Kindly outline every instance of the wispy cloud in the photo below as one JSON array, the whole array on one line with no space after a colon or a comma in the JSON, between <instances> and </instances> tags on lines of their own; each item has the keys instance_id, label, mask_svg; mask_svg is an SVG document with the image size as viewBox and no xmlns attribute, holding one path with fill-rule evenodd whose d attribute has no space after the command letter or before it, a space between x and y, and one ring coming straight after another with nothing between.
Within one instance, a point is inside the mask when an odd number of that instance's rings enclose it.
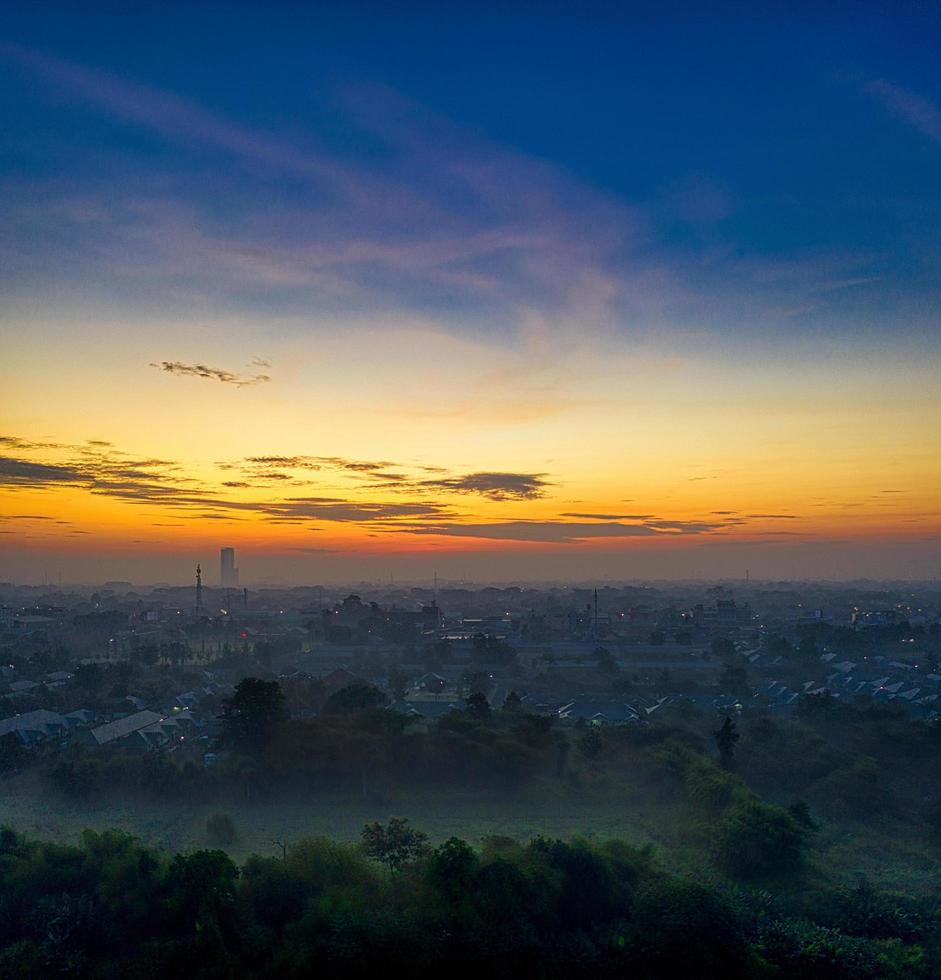
<instances>
[{"instance_id":1,"label":"wispy cloud","mask_svg":"<svg viewBox=\"0 0 941 980\"><path fill-rule=\"evenodd\" d=\"M270 376L265 374L249 375L238 374L224 369L210 367L202 364L188 364L177 361L162 361L149 364L150 366L167 373L184 376L189 376L214 380L239 387L251 386L271 381Z\"/></svg>"},{"instance_id":2,"label":"wispy cloud","mask_svg":"<svg viewBox=\"0 0 941 980\"><path fill-rule=\"evenodd\" d=\"M595 513L566 512L561 514L562 517L586 520L609 521L632 520L644 520L653 519L656 515L648 514L617 514Z\"/></svg>"},{"instance_id":3,"label":"wispy cloud","mask_svg":"<svg viewBox=\"0 0 941 980\"><path fill-rule=\"evenodd\" d=\"M883 79L879 79L869 83L866 87L866 91L877 98L896 116L911 125L934 142L941 144L941 110L929 100Z\"/></svg>"},{"instance_id":4,"label":"wispy cloud","mask_svg":"<svg viewBox=\"0 0 941 980\"><path fill-rule=\"evenodd\" d=\"M606 538L612 539L641 537L645 538L664 537L686 534L702 534L715 526L696 522L673 522L665 526L655 526L651 524L625 524L617 522L535 521L507 521L496 523L443 523L435 522L401 528L409 534L460 537L525 542L556 543L573 543L587 539Z\"/></svg>"},{"instance_id":5,"label":"wispy cloud","mask_svg":"<svg viewBox=\"0 0 941 980\"><path fill-rule=\"evenodd\" d=\"M459 307L516 329L535 316L562 329L589 316L600 326L614 322L614 305L650 309L652 266L633 246L639 235L639 218L632 208L571 178L556 167L485 140L383 88L347 90L335 110L353 127L367 131L380 149L378 162L331 152L309 134L286 139L234 122L183 97L13 45L1 45L0 55L111 117L145 127L189 151L209 147L253 166L222 172L227 209L238 213L238 220L219 220L219 211L167 173L154 194L85 193L78 217L72 201L60 200L61 217L75 236L96 236L95 248L75 250L84 262L104 259L127 271L132 256L145 263L147 279L192 280L195 288L243 298L263 286L266 302L309 311L312 302L360 308L447 310L452 323ZM258 173L291 182L291 199L279 203L257 189ZM624 265L624 248L633 250L633 261Z\"/></svg>"},{"instance_id":6,"label":"wispy cloud","mask_svg":"<svg viewBox=\"0 0 941 980\"><path fill-rule=\"evenodd\" d=\"M425 462L412 466L389 460L363 460L330 455L262 453L216 464L226 473L236 470L240 478L209 482L190 477L178 462L157 458L140 458L111 446L86 444L0 456L0 488L53 490L58 487L74 488L124 503L158 508L160 520L153 526L174 526L179 519L226 522L260 518L269 524L314 527L324 524L356 525L371 533L455 537L515 541L567 543L598 538L663 538L724 533L744 523L744 518L672 519L647 513L569 512L554 520L518 520L508 512L501 520L477 520L468 498L478 498L510 508L549 495L553 485L547 473L483 470L459 475ZM339 488L340 493L290 493L287 488L302 484L326 490L325 480ZM45 459L30 458L44 452Z\"/></svg>"},{"instance_id":7,"label":"wispy cloud","mask_svg":"<svg viewBox=\"0 0 941 980\"><path fill-rule=\"evenodd\" d=\"M300 151L294 146L272 138L262 138L258 132L241 127L176 95L155 88L127 83L118 77L10 43L0 43L0 54L38 73L73 96L86 100L108 110L120 118L157 130L171 138L212 145L245 159L259 162L300 175L341 182L345 179L344 172L319 155Z\"/></svg>"},{"instance_id":8,"label":"wispy cloud","mask_svg":"<svg viewBox=\"0 0 941 980\"><path fill-rule=\"evenodd\" d=\"M523 473L487 471L458 475L449 474L440 467L412 467L398 462L358 460L333 456L281 455L248 456L240 463L219 463L222 469L240 469L248 476L258 479L289 479L289 474L281 471L294 471L300 475L331 470L354 474L371 483L374 488L424 494L432 492L478 495L494 501L532 500L543 496L551 485L544 473ZM429 471L440 475L432 478L425 476Z\"/></svg>"}]
</instances>

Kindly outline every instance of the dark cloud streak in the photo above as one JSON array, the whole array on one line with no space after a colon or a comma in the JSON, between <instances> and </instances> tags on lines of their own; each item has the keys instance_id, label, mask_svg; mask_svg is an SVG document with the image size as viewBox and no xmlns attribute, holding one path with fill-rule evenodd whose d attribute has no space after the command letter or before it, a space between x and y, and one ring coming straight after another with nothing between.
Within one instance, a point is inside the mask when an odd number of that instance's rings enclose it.
<instances>
[{"instance_id":1,"label":"dark cloud streak","mask_svg":"<svg viewBox=\"0 0 941 980\"><path fill-rule=\"evenodd\" d=\"M152 362L150 366L167 373L183 376L189 376L213 380L239 387L246 387L268 382L272 379L267 374L245 375L240 375L224 369L210 367L202 364L188 364L177 361Z\"/></svg>"}]
</instances>

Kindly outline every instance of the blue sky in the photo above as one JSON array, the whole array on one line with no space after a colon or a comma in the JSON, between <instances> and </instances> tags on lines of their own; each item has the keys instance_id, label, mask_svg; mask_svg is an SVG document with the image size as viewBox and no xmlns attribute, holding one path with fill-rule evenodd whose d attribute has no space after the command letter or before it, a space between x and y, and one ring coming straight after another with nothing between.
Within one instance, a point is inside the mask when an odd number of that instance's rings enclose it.
<instances>
[{"instance_id":1,"label":"blue sky","mask_svg":"<svg viewBox=\"0 0 941 980\"><path fill-rule=\"evenodd\" d=\"M784 514L807 522L801 541L819 549L845 531L870 557L891 536L904 562L938 551L938 363L941 352L941 14L927 5L719 5L711 8L532 5L231 4L38 5L9 10L0 28L0 330L5 338L0 404L10 445L35 455L10 461L11 494L46 493L22 477L90 439L159 461L213 493L224 483L218 460L268 456L399 460L452 473L441 494L485 477L544 479L527 497L488 497L453 513L447 542L439 524L402 531L430 549L479 536L473 549L521 525L546 544L576 540L570 510L618 514L623 503L700 530L714 513ZM81 498L89 529L111 548L128 535L125 505ZM778 573L783 532L736 524ZM234 480L261 515L281 512L269 488ZM361 485L320 488L384 510L400 501L371 499ZM366 523L356 529L363 550L377 529ZM321 549L353 548L351 534ZM229 518L248 503L225 501ZM261 530L245 547L267 547ZM56 514L80 503L62 497Z\"/></svg>"},{"instance_id":2,"label":"blue sky","mask_svg":"<svg viewBox=\"0 0 941 980\"><path fill-rule=\"evenodd\" d=\"M690 15L678 4L659 15L588 7L575 17L550 4L506 9L385 5L210 5L159 5L92 9L36 4L12 13L3 26L8 47L0 59L6 148L0 170L11 191L53 197L64 178L97 194L107 187L187 205L205 228L228 235L250 210L317 208L340 192L293 166L245 155L174 120L155 125L146 105L129 115L96 90L116 81L133 103L135 90L185 102L194 111L302 156L328 156L332 166L360 168L362 182L389 168L402 191L434 199L428 214L410 204L383 219L351 213L345 235L394 240L448 220L462 234L511 223L531 228L552 208L562 237L595 236L596 261L615 276L636 265L675 268L695 294L690 309L665 308L673 321L718 321L730 332L878 335L887 329L924 338L935 326L926 309L937 301L941 93L935 65L941 22L937 14L855 4L828 13L771 6ZM562 184L528 207L462 187L449 165L515 154L519 183L506 191L511 198L543 163ZM402 282L393 270L396 306L439 313L460 308L471 325L505 313L503 301L437 281ZM48 283L50 261L68 266L67 230L35 243L34 264L11 272ZM262 304L290 311L310 300L284 288L275 300L266 282ZM282 241L307 239L285 216L276 230ZM757 308L743 316L734 283L757 298ZM613 315L647 322L651 312L628 304ZM344 297L343 306L375 309L369 296ZM471 265L486 272L505 258L478 256ZM67 72L88 73L87 86L77 91ZM252 309L260 297L246 287L238 300ZM380 272L371 272L373 290L389 297ZM765 308L787 321L766 322ZM74 242L100 234L86 228ZM28 252L30 234L16 229ZM517 291L528 287L514 271Z\"/></svg>"}]
</instances>

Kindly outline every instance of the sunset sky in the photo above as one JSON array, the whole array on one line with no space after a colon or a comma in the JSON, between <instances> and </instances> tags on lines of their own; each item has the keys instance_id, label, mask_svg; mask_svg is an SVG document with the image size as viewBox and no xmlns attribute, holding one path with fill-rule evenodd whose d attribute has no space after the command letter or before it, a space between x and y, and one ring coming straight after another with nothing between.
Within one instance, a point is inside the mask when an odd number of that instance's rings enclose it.
<instances>
[{"instance_id":1,"label":"sunset sky","mask_svg":"<svg viewBox=\"0 0 941 980\"><path fill-rule=\"evenodd\" d=\"M481 581L714 577L935 578L941 570L941 16L927 5L846 5L844 14L733 13L707 16L657 4L660 16L535 4L516 16L500 5L144 5L140 7L35 3L4 11L0 45L0 580L188 582L198 560L216 582L219 546L234 545L245 583L451 578Z\"/></svg>"}]
</instances>

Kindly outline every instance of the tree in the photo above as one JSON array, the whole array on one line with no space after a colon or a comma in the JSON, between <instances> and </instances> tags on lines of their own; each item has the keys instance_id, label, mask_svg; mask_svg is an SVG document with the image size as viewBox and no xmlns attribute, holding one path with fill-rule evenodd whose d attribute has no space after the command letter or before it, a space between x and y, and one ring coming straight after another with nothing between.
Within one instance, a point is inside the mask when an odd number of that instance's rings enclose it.
<instances>
[{"instance_id":1,"label":"tree","mask_svg":"<svg viewBox=\"0 0 941 980\"><path fill-rule=\"evenodd\" d=\"M720 729L715 732L714 737L719 753L721 766L727 770L733 768L735 746L740 737L735 724L731 717L727 715Z\"/></svg>"},{"instance_id":2,"label":"tree","mask_svg":"<svg viewBox=\"0 0 941 980\"><path fill-rule=\"evenodd\" d=\"M486 696L480 692L475 692L466 699L467 711L470 714L481 718L488 717L491 712L490 706Z\"/></svg>"},{"instance_id":3,"label":"tree","mask_svg":"<svg viewBox=\"0 0 941 980\"><path fill-rule=\"evenodd\" d=\"M102 674L100 666L96 663L92 662L87 664L80 664L75 668L74 675L75 684L84 691L93 691L99 687L102 681Z\"/></svg>"},{"instance_id":4,"label":"tree","mask_svg":"<svg viewBox=\"0 0 941 980\"><path fill-rule=\"evenodd\" d=\"M808 805L804 799L798 799L787 808L787 811L795 822L807 831L813 831L817 829L817 824L813 819Z\"/></svg>"},{"instance_id":5,"label":"tree","mask_svg":"<svg viewBox=\"0 0 941 980\"><path fill-rule=\"evenodd\" d=\"M742 879L791 873L799 867L806 842L806 832L786 810L757 799L746 799L730 808L715 829L714 845L718 861L727 873Z\"/></svg>"},{"instance_id":6,"label":"tree","mask_svg":"<svg viewBox=\"0 0 941 980\"><path fill-rule=\"evenodd\" d=\"M428 871L429 878L437 890L444 895L452 906L458 906L473 894L474 879L479 866L479 861L474 851L465 841L453 836L434 851L430 859Z\"/></svg>"},{"instance_id":7,"label":"tree","mask_svg":"<svg viewBox=\"0 0 941 980\"><path fill-rule=\"evenodd\" d=\"M401 817L390 817L388 824L383 825L377 821L364 827L361 835L367 856L386 864L392 872L398 872L407 864L423 856L429 848L427 835L423 832L410 827L408 819Z\"/></svg>"},{"instance_id":8,"label":"tree","mask_svg":"<svg viewBox=\"0 0 941 980\"><path fill-rule=\"evenodd\" d=\"M600 670L605 673L613 675L618 673L619 666L616 660L609 650L600 646L594 650L593 656Z\"/></svg>"},{"instance_id":9,"label":"tree","mask_svg":"<svg viewBox=\"0 0 941 980\"><path fill-rule=\"evenodd\" d=\"M387 674L387 679L390 691L397 700L402 699L408 691L409 685L409 678L399 665L394 665L389 667Z\"/></svg>"},{"instance_id":10,"label":"tree","mask_svg":"<svg viewBox=\"0 0 941 980\"><path fill-rule=\"evenodd\" d=\"M323 710L325 714L353 714L373 710L382 706L386 699L382 691L366 682L358 682L346 686L336 691L328 697Z\"/></svg>"},{"instance_id":11,"label":"tree","mask_svg":"<svg viewBox=\"0 0 941 980\"><path fill-rule=\"evenodd\" d=\"M284 716L284 695L277 681L268 682L257 678L244 678L238 685L233 695L223 702L222 724L224 741L238 750L248 753L261 752L268 744Z\"/></svg>"},{"instance_id":12,"label":"tree","mask_svg":"<svg viewBox=\"0 0 941 980\"><path fill-rule=\"evenodd\" d=\"M490 674L484 671L474 671L462 677L463 686L466 698L477 693L486 695L492 686L492 678Z\"/></svg>"},{"instance_id":13,"label":"tree","mask_svg":"<svg viewBox=\"0 0 941 980\"><path fill-rule=\"evenodd\" d=\"M516 712L520 710L522 706L522 700L515 690L511 690L506 697L504 701L503 708L504 711L512 712Z\"/></svg>"},{"instance_id":14,"label":"tree","mask_svg":"<svg viewBox=\"0 0 941 980\"><path fill-rule=\"evenodd\" d=\"M179 641L172 641L165 645L162 655L174 666L179 667L188 657L188 650L185 644Z\"/></svg>"},{"instance_id":15,"label":"tree","mask_svg":"<svg viewBox=\"0 0 941 980\"><path fill-rule=\"evenodd\" d=\"M516 650L506 642L491 634L477 633L472 637L472 660L488 664L510 664L516 657Z\"/></svg>"},{"instance_id":16,"label":"tree","mask_svg":"<svg viewBox=\"0 0 941 980\"><path fill-rule=\"evenodd\" d=\"M601 735L596 727L589 727L581 736L578 743L579 751L583 757L590 761L596 759L600 754L603 748L603 743Z\"/></svg>"}]
</instances>

